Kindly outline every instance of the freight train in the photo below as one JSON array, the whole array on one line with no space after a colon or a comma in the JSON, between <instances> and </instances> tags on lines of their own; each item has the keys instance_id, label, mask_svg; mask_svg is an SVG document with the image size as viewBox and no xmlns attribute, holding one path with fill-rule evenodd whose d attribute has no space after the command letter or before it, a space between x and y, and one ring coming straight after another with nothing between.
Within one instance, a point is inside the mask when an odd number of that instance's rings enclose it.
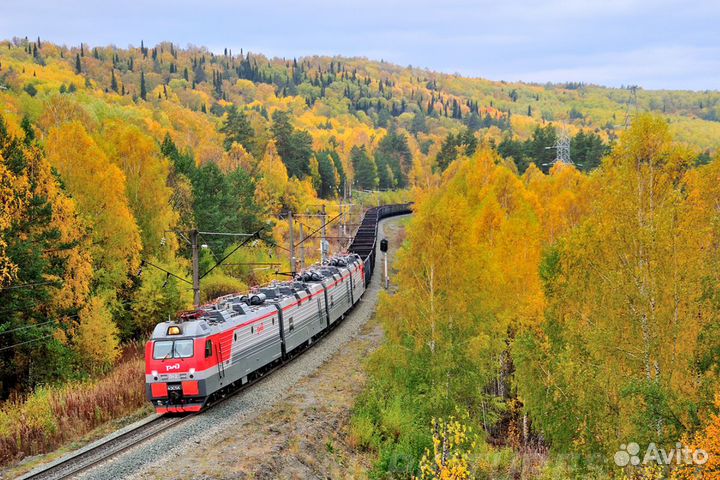
<instances>
[{"instance_id":1,"label":"freight train","mask_svg":"<svg viewBox=\"0 0 720 480\"><path fill-rule=\"evenodd\" d=\"M316 264L294 276L292 280L255 288L247 294L233 294L216 299L194 311L181 314L175 320L159 323L155 328L145 350L146 368L146 395L158 413L198 412L212 399L236 389L253 378L290 359L338 324L360 299L368 286L374 268L378 222L382 218L411 212L409 203L371 208L367 211L347 252L334 256L322 264Z\"/></svg>"}]
</instances>

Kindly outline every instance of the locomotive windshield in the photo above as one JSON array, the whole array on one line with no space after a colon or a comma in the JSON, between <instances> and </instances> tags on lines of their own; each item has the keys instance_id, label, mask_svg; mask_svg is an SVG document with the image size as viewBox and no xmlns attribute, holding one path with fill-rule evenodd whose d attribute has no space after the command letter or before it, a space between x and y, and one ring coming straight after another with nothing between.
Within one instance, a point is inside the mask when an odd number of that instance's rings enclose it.
<instances>
[{"instance_id":1,"label":"locomotive windshield","mask_svg":"<svg viewBox=\"0 0 720 480\"><path fill-rule=\"evenodd\" d=\"M188 358L193 356L193 349L194 342L191 340L176 340L174 343L174 358Z\"/></svg>"},{"instance_id":2,"label":"locomotive windshield","mask_svg":"<svg viewBox=\"0 0 720 480\"><path fill-rule=\"evenodd\" d=\"M153 356L154 359L159 360L174 358L189 358L193 356L194 350L193 340L185 339L187 340L163 341L157 341L154 343Z\"/></svg>"}]
</instances>

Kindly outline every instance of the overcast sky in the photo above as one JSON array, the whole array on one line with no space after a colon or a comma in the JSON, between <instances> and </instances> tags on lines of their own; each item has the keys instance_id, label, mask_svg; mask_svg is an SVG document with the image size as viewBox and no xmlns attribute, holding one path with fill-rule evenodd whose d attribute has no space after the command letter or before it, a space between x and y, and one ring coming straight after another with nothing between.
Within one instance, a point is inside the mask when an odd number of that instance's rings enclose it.
<instances>
[{"instance_id":1,"label":"overcast sky","mask_svg":"<svg viewBox=\"0 0 720 480\"><path fill-rule=\"evenodd\" d=\"M181 45L202 45L219 52L225 47L289 58L315 54L357 56L495 80L546 82L580 81L613 86L635 84L654 89L666 88L703 90L720 88L720 0L366 0L362 1L324 0L205 1L197 0L125 1L79 0L3 0L0 9L0 37L27 36L65 44L116 45L120 47L139 44L143 38L148 46L167 39Z\"/></svg>"}]
</instances>

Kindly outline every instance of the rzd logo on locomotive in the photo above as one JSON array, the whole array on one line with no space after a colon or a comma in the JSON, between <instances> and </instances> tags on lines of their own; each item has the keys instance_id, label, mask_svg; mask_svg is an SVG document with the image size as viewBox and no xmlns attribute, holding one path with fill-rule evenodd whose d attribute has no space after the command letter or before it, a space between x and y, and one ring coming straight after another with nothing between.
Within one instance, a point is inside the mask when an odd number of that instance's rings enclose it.
<instances>
[{"instance_id":1,"label":"rzd logo on locomotive","mask_svg":"<svg viewBox=\"0 0 720 480\"><path fill-rule=\"evenodd\" d=\"M176 370L180 369L180 365L181 364L177 363L172 365L167 365L166 367L166 371Z\"/></svg>"}]
</instances>

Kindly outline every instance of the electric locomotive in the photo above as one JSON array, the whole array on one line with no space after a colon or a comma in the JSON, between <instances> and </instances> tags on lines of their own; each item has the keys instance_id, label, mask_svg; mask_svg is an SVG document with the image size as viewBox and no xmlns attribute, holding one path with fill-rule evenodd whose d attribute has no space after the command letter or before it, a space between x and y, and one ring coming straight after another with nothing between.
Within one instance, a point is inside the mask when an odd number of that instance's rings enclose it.
<instances>
[{"instance_id":1,"label":"electric locomotive","mask_svg":"<svg viewBox=\"0 0 720 480\"><path fill-rule=\"evenodd\" d=\"M343 254L307 269L288 282L274 282L267 286L256 288L244 295L236 294L221 297L193 311L183 313L174 320L158 324L146 346L146 394L158 413L196 412L201 410L210 399L246 383L254 376L289 358L300 349L308 345L339 321L359 300L366 288L366 263L356 254Z\"/></svg>"}]
</instances>

